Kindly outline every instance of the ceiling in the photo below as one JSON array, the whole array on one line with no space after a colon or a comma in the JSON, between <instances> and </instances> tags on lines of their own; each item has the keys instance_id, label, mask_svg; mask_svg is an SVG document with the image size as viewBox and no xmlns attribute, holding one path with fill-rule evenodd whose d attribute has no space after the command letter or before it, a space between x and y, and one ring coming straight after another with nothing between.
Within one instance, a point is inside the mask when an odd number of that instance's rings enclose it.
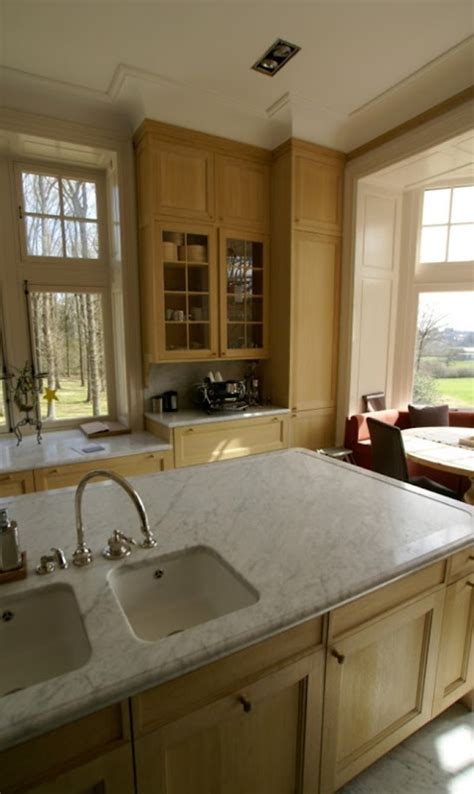
<instances>
[{"instance_id":1,"label":"ceiling","mask_svg":"<svg viewBox=\"0 0 474 794\"><path fill-rule=\"evenodd\" d=\"M299 2L227 0L157 2L153 0L0 0L0 105L133 131L145 116L272 148L291 135L348 151L468 87L473 81L473 4L460 0L318 0ZM250 70L257 57L279 36L303 48L273 79Z\"/></svg>"}]
</instances>

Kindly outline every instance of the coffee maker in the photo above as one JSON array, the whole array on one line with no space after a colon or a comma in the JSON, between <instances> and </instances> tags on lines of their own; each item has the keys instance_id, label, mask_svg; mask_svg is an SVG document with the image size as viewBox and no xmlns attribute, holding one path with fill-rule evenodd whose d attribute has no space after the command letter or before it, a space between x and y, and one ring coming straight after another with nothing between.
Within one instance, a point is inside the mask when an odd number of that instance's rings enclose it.
<instances>
[{"instance_id":1,"label":"coffee maker","mask_svg":"<svg viewBox=\"0 0 474 794\"><path fill-rule=\"evenodd\" d=\"M213 381L207 376L203 382L194 387L193 394L195 404L205 410L210 414L217 411L243 411L248 407L248 403L246 399L246 387L244 381L235 380L217 381Z\"/></svg>"}]
</instances>

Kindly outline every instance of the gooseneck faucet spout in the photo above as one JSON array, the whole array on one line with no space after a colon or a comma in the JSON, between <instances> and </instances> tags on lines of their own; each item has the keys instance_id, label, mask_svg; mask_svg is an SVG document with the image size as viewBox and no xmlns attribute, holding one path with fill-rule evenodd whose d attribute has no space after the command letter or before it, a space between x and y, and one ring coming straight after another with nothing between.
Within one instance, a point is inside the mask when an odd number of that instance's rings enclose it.
<instances>
[{"instance_id":1,"label":"gooseneck faucet spout","mask_svg":"<svg viewBox=\"0 0 474 794\"><path fill-rule=\"evenodd\" d=\"M82 514L82 503L83 495L86 485L92 480L99 477L112 480L118 484L128 495L132 501L139 515L140 521L140 528L144 538L141 544L142 548L151 548L156 546L157 542L150 528L148 519L144 505L142 500L138 493L126 479L120 475L112 471L103 469L96 469L86 474L80 481L75 494L75 515L77 539L77 547L73 555L73 563L78 566L84 566L90 564L93 558L92 551L86 546Z\"/></svg>"}]
</instances>

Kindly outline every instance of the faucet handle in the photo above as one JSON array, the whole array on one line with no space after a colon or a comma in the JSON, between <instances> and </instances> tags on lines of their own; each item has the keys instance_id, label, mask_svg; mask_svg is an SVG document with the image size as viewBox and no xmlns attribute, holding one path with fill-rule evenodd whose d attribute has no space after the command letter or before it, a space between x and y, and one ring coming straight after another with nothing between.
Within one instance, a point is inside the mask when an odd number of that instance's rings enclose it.
<instances>
[{"instance_id":1,"label":"faucet handle","mask_svg":"<svg viewBox=\"0 0 474 794\"><path fill-rule=\"evenodd\" d=\"M52 555L41 555L40 562L36 567L36 574L42 575L54 572L58 566L62 569L68 569L68 562L62 549L55 547L50 548Z\"/></svg>"},{"instance_id":2,"label":"faucet handle","mask_svg":"<svg viewBox=\"0 0 474 794\"><path fill-rule=\"evenodd\" d=\"M137 545L136 541L130 537L117 530L114 530L113 535L108 539L108 543L102 552L103 556L107 559L121 559L130 555L131 551L131 545Z\"/></svg>"}]
</instances>

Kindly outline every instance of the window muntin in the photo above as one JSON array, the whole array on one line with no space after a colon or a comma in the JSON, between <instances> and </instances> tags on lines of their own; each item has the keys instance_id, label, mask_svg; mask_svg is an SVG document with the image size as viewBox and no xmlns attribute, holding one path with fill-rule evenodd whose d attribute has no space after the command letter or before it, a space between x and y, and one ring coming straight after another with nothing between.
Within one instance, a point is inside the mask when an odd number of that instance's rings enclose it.
<instances>
[{"instance_id":1,"label":"window muntin","mask_svg":"<svg viewBox=\"0 0 474 794\"><path fill-rule=\"evenodd\" d=\"M474 186L469 185L460 187L425 190L423 196L422 222L420 235L419 258L420 264L454 262L465 262L474 260Z\"/></svg>"},{"instance_id":2,"label":"window muntin","mask_svg":"<svg viewBox=\"0 0 474 794\"><path fill-rule=\"evenodd\" d=\"M89 178L70 177L21 169L22 212L23 213L26 256L58 259L91 260L99 259L100 250L97 183Z\"/></svg>"},{"instance_id":3,"label":"window muntin","mask_svg":"<svg viewBox=\"0 0 474 794\"><path fill-rule=\"evenodd\" d=\"M450 408L474 409L474 291L442 292L419 292L417 322L417 332L412 401L421 404L449 404Z\"/></svg>"},{"instance_id":4,"label":"window muntin","mask_svg":"<svg viewBox=\"0 0 474 794\"><path fill-rule=\"evenodd\" d=\"M109 415L107 363L107 347L104 331L104 305L102 292L78 291L69 292L35 289L29 290L32 339L36 370L47 373L42 386L55 390L58 399L48 402L41 397L40 402L42 421L50 423L56 421L78 420Z\"/></svg>"}]
</instances>

